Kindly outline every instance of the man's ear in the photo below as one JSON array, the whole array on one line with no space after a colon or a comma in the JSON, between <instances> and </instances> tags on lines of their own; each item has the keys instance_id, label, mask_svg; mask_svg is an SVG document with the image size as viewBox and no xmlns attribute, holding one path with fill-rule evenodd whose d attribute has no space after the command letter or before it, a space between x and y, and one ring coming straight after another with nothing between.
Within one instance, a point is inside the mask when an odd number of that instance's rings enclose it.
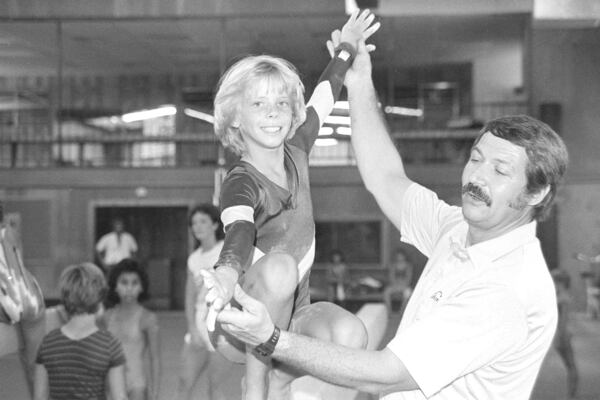
<instances>
[{"instance_id":1,"label":"man's ear","mask_svg":"<svg viewBox=\"0 0 600 400\"><path fill-rule=\"evenodd\" d=\"M527 203L530 206L536 206L541 203L549 192L550 190L550 185L548 185L543 188L538 191L538 192L531 194L528 195L529 199Z\"/></svg>"}]
</instances>

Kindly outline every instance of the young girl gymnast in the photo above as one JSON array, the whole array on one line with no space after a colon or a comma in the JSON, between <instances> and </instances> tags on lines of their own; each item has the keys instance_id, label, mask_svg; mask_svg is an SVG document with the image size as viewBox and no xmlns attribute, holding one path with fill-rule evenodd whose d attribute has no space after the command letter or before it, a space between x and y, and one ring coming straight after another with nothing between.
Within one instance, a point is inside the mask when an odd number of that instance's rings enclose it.
<instances>
[{"instance_id":1,"label":"young girl gymnast","mask_svg":"<svg viewBox=\"0 0 600 400\"><path fill-rule=\"evenodd\" d=\"M112 307L105 312L102 321L110 332L121 342L126 357L125 374L126 387L129 400L158 400L160 377L160 363L159 330L156 314L146 309L140 302L148 298L148 278L146 273L137 262L131 259L124 259L111 269L109 279L107 302ZM145 364L146 355L149 361L149 373L146 373Z\"/></svg>"},{"instance_id":2,"label":"young girl gymnast","mask_svg":"<svg viewBox=\"0 0 600 400\"><path fill-rule=\"evenodd\" d=\"M267 55L247 57L231 66L221 78L215 100L215 131L224 146L241 156L240 161L231 168L223 183L220 195L221 218L225 227L225 242L214 271L202 271L208 290L206 299L210 306L208 321L209 330L213 328L215 313L230 303L236 283L240 284L247 292L265 304L278 327L329 340L349 346L360 347L366 345L366 332L360 320L337 305L324 302L310 305L308 277L314 257L315 233L309 184L308 156L326 116L330 113L342 87L345 73L351 64L358 40L367 38L378 29L379 23L373 24L374 16L368 11L352 15L341 31L341 44L320 79L308 104L304 103L303 86L295 68L285 60ZM245 383L241 386L245 400L282 399L289 397L289 382L298 374L277 364L272 370L268 345L249 348L225 333L218 324L210 336L215 348L232 361L246 362ZM270 342L276 341L279 332L276 328Z\"/></svg>"}]
</instances>

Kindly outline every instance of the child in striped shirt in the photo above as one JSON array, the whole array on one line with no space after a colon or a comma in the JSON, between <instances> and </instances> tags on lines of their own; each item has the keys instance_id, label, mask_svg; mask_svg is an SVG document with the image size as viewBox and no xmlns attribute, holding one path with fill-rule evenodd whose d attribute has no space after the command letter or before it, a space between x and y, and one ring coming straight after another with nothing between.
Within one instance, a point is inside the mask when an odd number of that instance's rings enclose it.
<instances>
[{"instance_id":1,"label":"child in striped shirt","mask_svg":"<svg viewBox=\"0 0 600 400\"><path fill-rule=\"evenodd\" d=\"M34 400L67 400L80 398L102 400L106 399L105 383L108 382L112 400L122 400L127 399L125 390L124 375L125 356L118 340L106 330L99 330L96 324L97 313L102 312L102 304L106 291L106 281L100 268L90 262L67 267L60 276L59 285L62 300L69 319L65 325L48 333L44 338L40 346L36 360Z\"/></svg>"}]
</instances>

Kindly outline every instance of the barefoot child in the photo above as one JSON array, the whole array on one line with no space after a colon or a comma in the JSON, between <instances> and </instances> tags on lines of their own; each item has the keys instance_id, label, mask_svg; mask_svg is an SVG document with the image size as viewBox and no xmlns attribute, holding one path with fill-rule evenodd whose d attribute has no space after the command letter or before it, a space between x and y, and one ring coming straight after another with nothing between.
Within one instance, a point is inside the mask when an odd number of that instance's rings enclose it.
<instances>
[{"instance_id":1,"label":"barefoot child","mask_svg":"<svg viewBox=\"0 0 600 400\"><path fill-rule=\"evenodd\" d=\"M148 297L148 278L146 273L137 262L131 259L124 259L110 270L109 281L108 302L114 306L106 311L102 320L109 331L121 342L127 361L125 367L125 381L129 400L154 400L158 399L160 377L160 369L159 330L156 316L139 303ZM147 352L150 369L148 377L145 370L145 356Z\"/></svg>"},{"instance_id":2,"label":"barefoot child","mask_svg":"<svg viewBox=\"0 0 600 400\"><path fill-rule=\"evenodd\" d=\"M64 306L69 318L68 322L60 328L51 331L44 338L37 354L34 389L34 399L39 400L106 399L106 381L113 400L127 400L124 382L124 371L125 357L120 343L109 331L97 329L96 319L102 311L102 304L106 290L106 282L102 271L96 265L89 263L68 266L62 273L59 280L59 288Z\"/></svg>"},{"instance_id":3,"label":"barefoot child","mask_svg":"<svg viewBox=\"0 0 600 400\"><path fill-rule=\"evenodd\" d=\"M211 306L210 317L230 302L236 283L265 304L277 326L354 347L366 346L366 333L363 325L354 315L331 303L310 304L308 278L314 257L315 233L308 174L308 156L326 116L330 113L342 87L345 72L351 66L354 50L359 40L367 38L378 29L378 24L372 24L374 17L369 11L353 14L342 29L340 46L322 75L310 101L305 107L302 83L294 67L285 60L269 56L247 57L233 65L221 78L215 100L215 132L225 146L241 156L241 160L231 168L223 183L220 195L221 216L226 232L224 245L214 271L203 272L208 290L207 301ZM289 398L289 381L298 375L276 368L267 376L271 367L268 347L251 349L227 334L218 325L210 338L217 349L230 360L247 363L243 398L249 400L278 399ZM276 341L277 329L271 338ZM209 318L208 325L215 320Z\"/></svg>"}]
</instances>

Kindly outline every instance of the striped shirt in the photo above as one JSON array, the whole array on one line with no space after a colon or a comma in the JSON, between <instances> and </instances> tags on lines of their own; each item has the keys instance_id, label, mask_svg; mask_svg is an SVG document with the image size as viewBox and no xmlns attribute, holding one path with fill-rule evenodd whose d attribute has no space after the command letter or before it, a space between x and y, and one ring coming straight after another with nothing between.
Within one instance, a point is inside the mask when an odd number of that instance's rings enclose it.
<instances>
[{"instance_id":1,"label":"striped shirt","mask_svg":"<svg viewBox=\"0 0 600 400\"><path fill-rule=\"evenodd\" d=\"M120 342L106 330L100 330L80 340L73 340L64 335L60 329L55 329L45 336L38 352L36 363L44 365L48 374L50 396L53 400L72 399L101 400L106 399L105 390L105 382L109 369L125 364L125 358Z\"/></svg>"}]
</instances>

